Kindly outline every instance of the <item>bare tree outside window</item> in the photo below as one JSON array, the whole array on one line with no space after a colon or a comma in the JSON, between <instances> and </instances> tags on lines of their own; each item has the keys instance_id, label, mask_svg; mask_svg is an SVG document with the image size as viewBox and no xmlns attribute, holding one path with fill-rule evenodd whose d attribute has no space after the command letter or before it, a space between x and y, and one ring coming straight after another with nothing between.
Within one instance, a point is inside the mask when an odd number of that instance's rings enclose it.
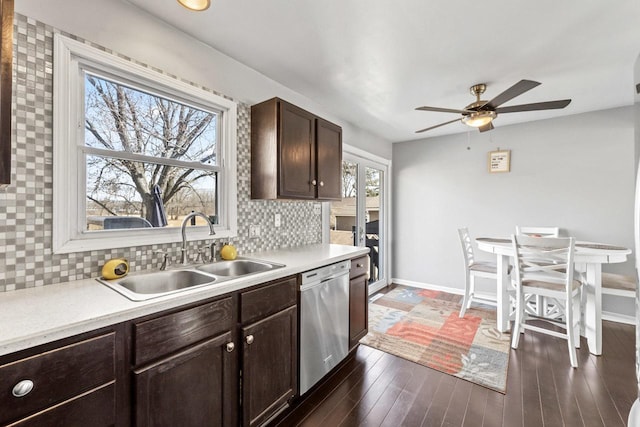
<instances>
[{"instance_id":1,"label":"bare tree outside window","mask_svg":"<svg viewBox=\"0 0 640 427\"><path fill-rule=\"evenodd\" d=\"M367 197L375 197L380 195L380 171L376 169L372 168L365 168L366 179L365 184Z\"/></svg>"},{"instance_id":2,"label":"bare tree outside window","mask_svg":"<svg viewBox=\"0 0 640 427\"><path fill-rule=\"evenodd\" d=\"M345 161L342 161L342 198L351 198L356 196L357 190L357 164Z\"/></svg>"},{"instance_id":3,"label":"bare tree outside window","mask_svg":"<svg viewBox=\"0 0 640 427\"><path fill-rule=\"evenodd\" d=\"M170 226L178 225L182 217L193 210L205 212L216 223L218 175L217 167L218 139L217 131L218 113L207 111L86 73L85 78L85 123L86 171L87 225L89 229L106 228L105 218L116 216L143 219L141 224L132 220L132 226L159 226L153 212L158 209L158 196L154 197L154 186L161 197L161 204L166 211ZM113 228L130 228L126 225Z\"/></svg>"}]
</instances>

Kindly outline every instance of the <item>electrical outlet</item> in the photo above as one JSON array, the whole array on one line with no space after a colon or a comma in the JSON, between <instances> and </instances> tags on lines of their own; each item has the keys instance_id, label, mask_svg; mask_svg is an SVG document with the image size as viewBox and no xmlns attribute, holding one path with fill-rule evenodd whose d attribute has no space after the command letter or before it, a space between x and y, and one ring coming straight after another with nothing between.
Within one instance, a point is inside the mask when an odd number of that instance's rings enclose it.
<instances>
[{"instance_id":1,"label":"electrical outlet","mask_svg":"<svg viewBox=\"0 0 640 427\"><path fill-rule=\"evenodd\" d=\"M321 204L314 204L314 214L316 215L320 215L321 213Z\"/></svg>"},{"instance_id":2,"label":"electrical outlet","mask_svg":"<svg viewBox=\"0 0 640 427\"><path fill-rule=\"evenodd\" d=\"M274 223L275 227L280 227L281 225L281 215L280 213L276 213L274 216Z\"/></svg>"},{"instance_id":3,"label":"electrical outlet","mask_svg":"<svg viewBox=\"0 0 640 427\"><path fill-rule=\"evenodd\" d=\"M260 226L256 225L250 225L249 230L249 237L251 238L255 238L260 236Z\"/></svg>"}]
</instances>

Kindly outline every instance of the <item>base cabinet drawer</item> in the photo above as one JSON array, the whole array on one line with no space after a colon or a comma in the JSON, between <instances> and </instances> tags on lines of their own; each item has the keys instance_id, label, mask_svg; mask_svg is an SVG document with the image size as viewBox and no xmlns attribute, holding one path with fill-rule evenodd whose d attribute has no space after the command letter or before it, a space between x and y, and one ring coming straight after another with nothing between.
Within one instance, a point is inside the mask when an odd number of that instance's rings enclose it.
<instances>
[{"instance_id":1,"label":"base cabinet drawer","mask_svg":"<svg viewBox=\"0 0 640 427\"><path fill-rule=\"evenodd\" d=\"M164 315L150 320L134 323L133 332L135 345L134 364L138 365L149 362L164 355L181 349L205 339L212 337L229 330L234 326L233 310L234 306L231 296L219 300L191 308Z\"/></svg>"},{"instance_id":2,"label":"base cabinet drawer","mask_svg":"<svg viewBox=\"0 0 640 427\"><path fill-rule=\"evenodd\" d=\"M368 273L368 265L369 261L368 259L369 255L365 255L351 260L350 278L352 279L359 276L364 275Z\"/></svg>"},{"instance_id":3,"label":"base cabinet drawer","mask_svg":"<svg viewBox=\"0 0 640 427\"><path fill-rule=\"evenodd\" d=\"M0 424L8 423L44 410L115 381L116 376L115 365L116 361L115 332L99 336L68 345L0 366L0 400L2 408L0 412ZM113 404L113 394L106 399L105 408ZM77 408L82 400L78 400L75 404L69 403L68 407ZM86 407L75 410L80 414ZM103 395L100 393L90 398L96 398ZM63 423L55 425L69 425ZM58 409L55 413L61 413Z\"/></svg>"},{"instance_id":4,"label":"base cabinet drawer","mask_svg":"<svg viewBox=\"0 0 640 427\"><path fill-rule=\"evenodd\" d=\"M272 282L253 290L246 291L240 293L240 322L244 324L256 321L296 304L297 298L297 279L294 275L289 277Z\"/></svg>"}]
</instances>

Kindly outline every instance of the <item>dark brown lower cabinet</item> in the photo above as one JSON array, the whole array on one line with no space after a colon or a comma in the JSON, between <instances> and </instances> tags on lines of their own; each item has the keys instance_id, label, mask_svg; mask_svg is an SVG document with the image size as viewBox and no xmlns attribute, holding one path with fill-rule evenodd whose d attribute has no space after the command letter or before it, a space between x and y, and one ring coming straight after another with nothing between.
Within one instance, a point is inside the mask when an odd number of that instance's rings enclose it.
<instances>
[{"instance_id":1,"label":"dark brown lower cabinet","mask_svg":"<svg viewBox=\"0 0 640 427\"><path fill-rule=\"evenodd\" d=\"M159 426L253 426L261 424L284 407L297 390L297 341L296 276L291 276L189 307L146 317L131 322L134 402L133 412L136 426L154 427Z\"/></svg>"},{"instance_id":2,"label":"dark brown lower cabinet","mask_svg":"<svg viewBox=\"0 0 640 427\"><path fill-rule=\"evenodd\" d=\"M132 321L134 408L133 413L136 426L154 427L163 426L171 427L222 426L237 426L238 418L238 352L235 348L237 317L237 304L233 296L228 296L189 307L166 312Z\"/></svg>"},{"instance_id":3,"label":"dark brown lower cabinet","mask_svg":"<svg viewBox=\"0 0 640 427\"><path fill-rule=\"evenodd\" d=\"M297 276L290 276L242 291L135 319L109 327L0 357L0 425L39 427L58 426L110 426L169 427L261 425L285 408L297 392Z\"/></svg>"},{"instance_id":4,"label":"dark brown lower cabinet","mask_svg":"<svg viewBox=\"0 0 640 427\"><path fill-rule=\"evenodd\" d=\"M258 426L275 414L287 404L288 400L296 394L297 388L297 309L295 305L263 319L242 328L243 348L241 368L242 368L242 378L243 426Z\"/></svg>"},{"instance_id":5,"label":"dark brown lower cabinet","mask_svg":"<svg viewBox=\"0 0 640 427\"><path fill-rule=\"evenodd\" d=\"M352 349L358 344L359 340L367 334L368 330L368 280L366 272L366 268L367 256L352 260L350 275L349 298L349 348Z\"/></svg>"},{"instance_id":6,"label":"dark brown lower cabinet","mask_svg":"<svg viewBox=\"0 0 640 427\"><path fill-rule=\"evenodd\" d=\"M236 426L237 403L234 378L237 374L233 369L235 353L229 345L233 341L231 331L187 348L144 368L135 371L135 417L137 426L195 427L200 426Z\"/></svg>"}]
</instances>

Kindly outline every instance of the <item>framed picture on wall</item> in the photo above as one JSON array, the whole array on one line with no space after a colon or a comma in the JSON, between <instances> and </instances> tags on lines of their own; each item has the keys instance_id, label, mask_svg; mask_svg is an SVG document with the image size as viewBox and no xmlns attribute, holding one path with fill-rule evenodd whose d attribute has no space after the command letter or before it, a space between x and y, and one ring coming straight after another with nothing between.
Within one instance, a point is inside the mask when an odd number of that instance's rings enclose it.
<instances>
[{"instance_id":1,"label":"framed picture on wall","mask_svg":"<svg viewBox=\"0 0 640 427\"><path fill-rule=\"evenodd\" d=\"M488 169L490 173L497 173L510 172L510 150L501 150L489 152L488 161Z\"/></svg>"}]
</instances>

